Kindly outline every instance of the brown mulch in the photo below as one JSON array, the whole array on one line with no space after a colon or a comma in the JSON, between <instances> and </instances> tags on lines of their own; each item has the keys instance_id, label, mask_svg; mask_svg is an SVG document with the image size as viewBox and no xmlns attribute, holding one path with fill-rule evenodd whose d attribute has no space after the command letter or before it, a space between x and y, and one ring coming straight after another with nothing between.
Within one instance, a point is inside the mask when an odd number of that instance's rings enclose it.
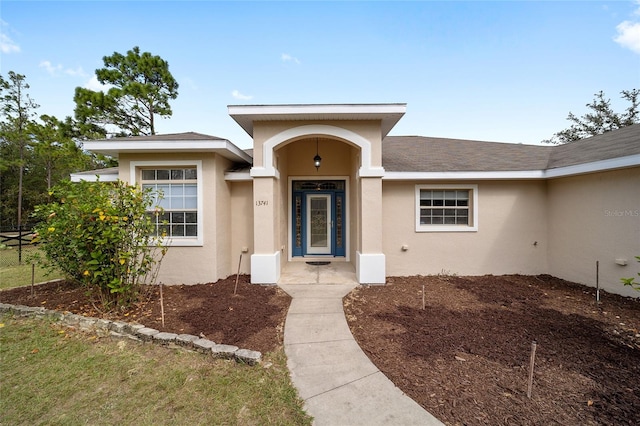
<instances>
[{"instance_id":1,"label":"brown mulch","mask_svg":"<svg viewBox=\"0 0 640 426\"><path fill-rule=\"evenodd\" d=\"M637 425L640 418L640 300L602 293L602 304L595 306L595 290L548 276L513 276L472 277L392 277L385 286L359 287L344 299L345 312L356 340L380 370L404 392L445 423L451 425ZM0 291L0 302L44 307L91 316L135 322L164 331L203 335L214 341L269 353L282 345L282 332L290 297L275 286L250 285L248 276L241 276L237 295L233 296L234 276L214 283L190 286L163 286L166 327L161 326L159 287L150 287L150 298L127 312L101 313L88 300L84 290L71 288L68 283L50 283L36 287L36 295L32 299L29 287ZM532 340L537 342L532 398L526 398ZM423 284L425 305L422 310Z\"/></svg>"},{"instance_id":2,"label":"brown mulch","mask_svg":"<svg viewBox=\"0 0 640 426\"><path fill-rule=\"evenodd\" d=\"M390 278L386 286L358 288L345 298L345 311L356 340L378 368L404 392L445 423L451 425L637 425L640 419L640 301L601 292L601 305L595 306L595 289L574 284L549 276L511 276ZM531 398L527 398L530 358L533 340L536 344L534 379ZM424 284L425 309L421 305Z\"/></svg>"},{"instance_id":3,"label":"brown mulch","mask_svg":"<svg viewBox=\"0 0 640 426\"><path fill-rule=\"evenodd\" d=\"M253 285L249 283L249 275L240 276L236 295L234 295L235 276L210 284L163 286L163 296L165 319L165 327L162 326L159 286L154 286L147 289L147 298L126 311L101 312L98 305L92 302L84 289L74 287L66 282L55 282L35 286L35 297L31 297L31 287L24 287L0 291L0 302L33 306L43 306L51 310L67 311L86 316L140 323L156 330L205 336L216 343L228 344L265 353L277 349L283 343L283 325L291 298L276 286Z\"/></svg>"}]
</instances>

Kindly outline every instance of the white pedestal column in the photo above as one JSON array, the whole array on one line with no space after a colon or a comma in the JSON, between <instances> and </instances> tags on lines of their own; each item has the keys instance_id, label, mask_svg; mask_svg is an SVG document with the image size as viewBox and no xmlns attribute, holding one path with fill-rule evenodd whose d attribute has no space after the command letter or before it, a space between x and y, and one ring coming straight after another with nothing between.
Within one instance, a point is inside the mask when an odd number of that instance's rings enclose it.
<instances>
[{"instance_id":1,"label":"white pedestal column","mask_svg":"<svg viewBox=\"0 0 640 426\"><path fill-rule=\"evenodd\" d=\"M356 253L356 273L359 284L384 284L386 280L385 256L382 252L382 179L378 176L368 177L361 177L360 188L361 206L360 249Z\"/></svg>"},{"instance_id":2,"label":"white pedestal column","mask_svg":"<svg viewBox=\"0 0 640 426\"><path fill-rule=\"evenodd\" d=\"M251 284L276 284L280 278L281 266L280 252L278 251L272 254L253 254L251 257Z\"/></svg>"},{"instance_id":3,"label":"white pedestal column","mask_svg":"<svg viewBox=\"0 0 640 426\"><path fill-rule=\"evenodd\" d=\"M356 252L356 276L359 283L364 284L381 285L385 284L386 280L385 255L381 253L379 254L363 254L359 252Z\"/></svg>"}]
</instances>

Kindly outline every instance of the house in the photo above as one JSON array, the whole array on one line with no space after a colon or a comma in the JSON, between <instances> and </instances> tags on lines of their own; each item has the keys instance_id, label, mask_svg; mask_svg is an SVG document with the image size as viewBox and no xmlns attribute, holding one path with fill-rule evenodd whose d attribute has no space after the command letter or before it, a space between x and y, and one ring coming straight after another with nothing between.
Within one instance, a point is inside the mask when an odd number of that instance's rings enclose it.
<instances>
[{"instance_id":1,"label":"house","mask_svg":"<svg viewBox=\"0 0 640 426\"><path fill-rule=\"evenodd\" d=\"M253 149L244 151L225 139L194 133L118 138L85 142L85 149L119 158L118 174L101 173L102 180L119 179L164 191L165 225L157 224L170 234L170 248L159 273L163 283L206 283L235 274L239 255L245 253L242 272L250 273L253 284L277 284L284 266L290 262L330 259L351 264L360 283L383 284L387 276L448 273L463 275L500 274L548 274L589 285L596 284L596 261L600 286L610 292L633 295L633 290L621 286L619 278L635 276L640 266L633 257L640 254L640 124L563 146L537 146L411 136L387 135L406 112L406 104L229 105L229 114L253 139ZM73 175L73 179L89 179L90 173Z\"/></svg>"}]
</instances>

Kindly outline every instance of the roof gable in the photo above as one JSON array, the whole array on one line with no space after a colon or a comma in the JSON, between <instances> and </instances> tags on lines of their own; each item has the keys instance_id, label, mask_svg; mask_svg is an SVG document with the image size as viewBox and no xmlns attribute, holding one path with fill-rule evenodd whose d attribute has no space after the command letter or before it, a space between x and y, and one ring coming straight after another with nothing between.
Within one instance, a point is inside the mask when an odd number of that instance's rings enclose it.
<instances>
[{"instance_id":1,"label":"roof gable","mask_svg":"<svg viewBox=\"0 0 640 426\"><path fill-rule=\"evenodd\" d=\"M253 138L254 122L275 121L327 121L331 120L366 121L372 121L379 122L382 135L386 136L406 112L406 103L389 103L385 104L294 104L272 105L228 105L229 115Z\"/></svg>"}]
</instances>

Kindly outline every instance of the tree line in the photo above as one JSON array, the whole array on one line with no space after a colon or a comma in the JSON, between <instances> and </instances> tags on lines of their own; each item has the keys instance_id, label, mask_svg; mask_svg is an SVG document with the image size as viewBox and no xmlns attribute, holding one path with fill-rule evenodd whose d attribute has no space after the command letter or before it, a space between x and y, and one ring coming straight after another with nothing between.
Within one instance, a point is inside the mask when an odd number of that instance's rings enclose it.
<instances>
[{"instance_id":1,"label":"tree line","mask_svg":"<svg viewBox=\"0 0 640 426\"><path fill-rule=\"evenodd\" d=\"M178 84L169 71L169 63L158 56L147 52L141 53L139 47L135 47L124 55L116 52L103 58L104 67L95 71L97 79L103 86L103 90L95 91L81 87L75 88L74 99L75 105L74 116L62 119L46 114L38 115L39 106L29 93L30 88L25 75L10 70L6 76L0 75L0 228L15 228L27 224L36 206L50 201L52 188L58 183L69 178L70 173L116 166L117 160L87 152L82 149L82 141L106 138L155 134L155 117L171 117L172 112L169 102L178 96Z\"/></svg>"}]
</instances>

